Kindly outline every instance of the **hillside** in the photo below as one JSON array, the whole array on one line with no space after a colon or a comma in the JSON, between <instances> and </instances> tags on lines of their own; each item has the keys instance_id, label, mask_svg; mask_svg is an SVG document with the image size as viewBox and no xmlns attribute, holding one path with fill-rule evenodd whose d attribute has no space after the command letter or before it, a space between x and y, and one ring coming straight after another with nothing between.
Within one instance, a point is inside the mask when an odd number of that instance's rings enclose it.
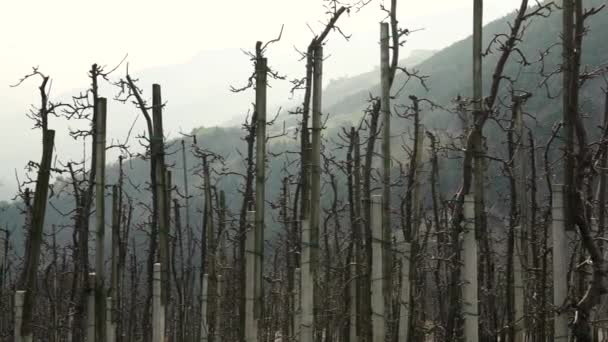
<instances>
[{"instance_id":1,"label":"hillside","mask_svg":"<svg viewBox=\"0 0 608 342\"><path fill-rule=\"evenodd\" d=\"M536 95L528 102L527 109L540 121L557 119L555 114L559 112L560 99L548 100L544 89L540 88L541 78L538 73L542 66L538 61L540 53L552 46L551 52L545 59L545 70L554 70L562 60L559 46L553 46L560 41L561 17L557 10L548 18L535 18L527 28L523 41L520 46L522 52L531 64L521 69L517 61L522 59L516 55L513 56L504 73L517 80L514 85L514 89L528 90ZM469 37L438 52L421 63L416 67L422 75L430 76L426 82L429 89L428 93L414 80L410 81L397 98L397 104L407 103L409 94L431 99L437 104L448 107L453 99L459 95L466 97L472 93L472 65L471 61L472 39ZM586 22L590 30L584 40L582 64L583 69L604 66L608 63L608 47L603 42L603 37L608 31L608 11L604 10ZM375 82L366 89L348 95L343 94L339 101L325 109L330 114L358 113L365 107L369 92L379 94L379 82ZM586 84L583 94L585 110L591 113L596 112L603 107L603 99L599 94L599 79ZM514 18L512 13L485 26L483 38L485 47L496 34L507 32L509 28L508 23ZM426 116L425 123L434 128L449 128L454 122L444 112L438 111ZM484 83L487 87L491 80L493 69L500 53L494 49L483 61ZM558 94L561 80L559 76L552 78L550 85L553 95ZM599 6L607 2L603 0L592 0L585 3L586 7ZM402 77L395 81L397 88L406 79ZM508 82L503 82L502 95L506 94Z\"/></svg>"}]
</instances>

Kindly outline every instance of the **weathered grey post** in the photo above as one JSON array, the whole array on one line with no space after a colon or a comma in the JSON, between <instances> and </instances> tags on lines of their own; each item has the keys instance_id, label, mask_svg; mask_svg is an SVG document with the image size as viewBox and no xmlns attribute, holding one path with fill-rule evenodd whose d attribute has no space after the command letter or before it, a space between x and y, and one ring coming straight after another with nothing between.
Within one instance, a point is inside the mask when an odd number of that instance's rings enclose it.
<instances>
[{"instance_id":1,"label":"weathered grey post","mask_svg":"<svg viewBox=\"0 0 608 342\"><path fill-rule=\"evenodd\" d=\"M555 314L554 321L554 336L553 340L557 342L561 341L565 342L569 341L568 317L564 307L567 297L567 292L568 280L567 276L568 258L568 248L567 239L564 221L564 187L561 185L556 185L553 190L552 203L552 212L553 274L553 305L558 309Z\"/></svg>"},{"instance_id":2,"label":"weathered grey post","mask_svg":"<svg viewBox=\"0 0 608 342\"><path fill-rule=\"evenodd\" d=\"M256 60L256 115L257 119L256 128L256 191L255 212L256 264L255 287L255 299L256 297L255 313L256 319L260 319L262 314L263 300L263 281L264 237L265 215L265 173L266 141L266 97L267 75L267 62L266 58L258 57Z\"/></svg>"},{"instance_id":3,"label":"weathered grey post","mask_svg":"<svg viewBox=\"0 0 608 342\"><path fill-rule=\"evenodd\" d=\"M477 271L478 261L478 247L475 232L475 199L473 195L465 195L464 210L465 223L463 229L463 248L461 253L463 269L461 274L462 278L462 312L464 319L464 342L478 342L479 330L478 289L478 275Z\"/></svg>"},{"instance_id":4,"label":"weathered grey post","mask_svg":"<svg viewBox=\"0 0 608 342\"><path fill-rule=\"evenodd\" d=\"M222 307L222 299L223 293L222 295L223 283L223 275L217 275L216 290L215 318L214 337L214 342L222 342L221 324L222 316L221 317Z\"/></svg>"},{"instance_id":5,"label":"weathered grey post","mask_svg":"<svg viewBox=\"0 0 608 342\"><path fill-rule=\"evenodd\" d=\"M349 331L348 342L358 342L357 327L357 280L356 280L358 276L357 271L357 265L356 261L358 256L354 255L349 266L349 272L350 276L349 283L349 299L350 303L349 312Z\"/></svg>"},{"instance_id":6,"label":"weathered grey post","mask_svg":"<svg viewBox=\"0 0 608 342\"><path fill-rule=\"evenodd\" d=\"M398 331L399 341L409 341L409 323L410 297L411 293L410 282L411 243L404 240L401 245L402 258L401 265L401 280L400 303L399 329Z\"/></svg>"},{"instance_id":7,"label":"weathered grey post","mask_svg":"<svg viewBox=\"0 0 608 342\"><path fill-rule=\"evenodd\" d=\"M6 257L5 256L8 252L8 230L5 230L3 235L1 230L0 230L0 293L1 295L4 288L5 280L7 269L6 265L7 265ZM4 235L4 237L1 236Z\"/></svg>"},{"instance_id":8,"label":"weathered grey post","mask_svg":"<svg viewBox=\"0 0 608 342\"><path fill-rule=\"evenodd\" d=\"M515 97L515 109L516 113L515 124L517 133L519 136L518 151L517 149L519 169L517 184L518 188L517 192L519 201L519 226L515 227L515 251L513 259L514 285L514 323L515 342L524 342L526 332L524 318L525 320L524 305L525 291L523 282L525 269L524 266L527 259L529 244L526 237L529 231L528 220L529 207L527 189L527 161L528 157L524 148L525 136L525 128L523 119L522 104L522 97Z\"/></svg>"},{"instance_id":9,"label":"weathered grey post","mask_svg":"<svg viewBox=\"0 0 608 342\"><path fill-rule=\"evenodd\" d=\"M23 306L24 301L25 291L19 290L15 292L15 303L14 312L15 316L14 335L14 342L25 342L25 340L22 336L21 331L22 322Z\"/></svg>"},{"instance_id":10,"label":"weathered grey post","mask_svg":"<svg viewBox=\"0 0 608 342\"><path fill-rule=\"evenodd\" d=\"M299 342L309 342L313 341L314 321L313 304L314 292L312 267L311 266L311 243L310 238L311 232L310 225L308 220L302 220L302 245L301 268L301 297L300 301L301 305L300 337Z\"/></svg>"},{"instance_id":11,"label":"weathered grey post","mask_svg":"<svg viewBox=\"0 0 608 342\"><path fill-rule=\"evenodd\" d=\"M383 238L382 215L382 195L371 195L371 217L372 239L372 256L371 279L371 302L373 338L373 342L385 342L385 306L383 276Z\"/></svg>"},{"instance_id":12,"label":"weathered grey post","mask_svg":"<svg viewBox=\"0 0 608 342\"><path fill-rule=\"evenodd\" d=\"M87 300L87 342L95 342L95 327L96 321L95 298L95 283L96 273L89 273L89 284L90 288L88 289Z\"/></svg>"},{"instance_id":13,"label":"weathered grey post","mask_svg":"<svg viewBox=\"0 0 608 342\"><path fill-rule=\"evenodd\" d=\"M521 242L521 238L522 230L520 226L515 226L515 252L513 258L513 281L514 293L513 291L514 299L514 323L514 342L524 342L525 333L524 326L524 295L523 272L523 245Z\"/></svg>"},{"instance_id":14,"label":"weathered grey post","mask_svg":"<svg viewBox=\"0 0 608 342\"><path fill-rule=\"evenodd\" d=\"M389 246L392 240L390 210L391 188L390 190L391 182L390 183L391 174L390 170L391 164L391 147L390 143L391 129L391 115L390 90L391 86L390 77L389 54L389 23L380 23L381 87L381 106L383 131L382 136L382 153L383 165L382 169L383 179L383 200L382 215L383 237L384 245ZM383 284L385 293L390 293L391 275L391 256L392 248L383 248ZM388 307L390 311L390 305Z\"/></svg>"},{"instance_id":15,"label":"weathered grey post","mask_svg":"<svg viewBox=\"0 0 608 342\"><path fill-rule=\"evenodd\" d=\"M107 305L106 316L106 341L109 342L115 342L116 338L116 325L112 320L112 297L107 297L106 302L106 303L110 303Z\"/></svg>"},{"instance_id":16,"label":"weathered grey post","mask_svg":"<svg viewBox=\"0 0 608 342\"><path fill-rule=\"evenodd\" d=\"M106 342L106 316L105 271L105 204L105 175L106 153L106 106L107 102L105 98L99 98L97 105L98 112L96 116L97 121L95 126L96 130L96 150L95 154L96 158L95 190L96 196L95 206L96 228L96 240L95 263L96 272L95 281L95 316L96 320L95 325L95 333L96 341L102 342Z\"/></svg>"},{"instance_id":17,"label":"weathered grey post","mask_svg":"<svg viewBox=\"0 0 608 342\"><path fill-rule=\"evenodd\" d=\"M66 342L72 342L73 340L72 329L68 329L66 340ZM73 315L70 315L68 319L68 326L71 327L73 323Z\"/></svg>"},{"instance_id":18,"label":"weathered grey post","mask_svg":"<svg viewBox=\"0 0 608 342\"><path fill-rule=\"evenodd\" d=\"M167 177L165 163L165 153L163 123L161 88L159 84L153 84L152 105L154 136L150 138L153 139L156 147L155 166L155 170L158 218L159 259L161 270L161 288L160 292L162 308L164 311L168 305L170 284L169 277L170 272L169 233L169 216L170 206L167 202L168 198L167 193Z\"/></svg>"},{"instance_id":19,"label":"weathered grey post","mask_svg":"<svg viewBox=\"0 0 608 342\"><path fill-rule=\"evenodd\" d=\"M153 320L152 342L164 342L165 321L164 308L162 304L162 278L161 280L162 267L160 263L155 263L154 266L153 289L153 305L152 322Z\"/></svg>"},{"instance_id":20,"label":"weathered grey post","mask_svg":"<svg viewBox=\"0 0 608 342\"><path fill-rule=\"evenodd\" d=\"M297 267L294 271L294 282L293 305L293 333L292 340L296 341L298 336L300 332L301 308L301 302L300 298L301 294L301 269Z\"/></svg>"},{"instance_id":21,"label":"weathered grey post","mask_svg":"<svg viewBox=\"0 0 608 342\"><path fill-rule=\"evenodd\" d=\"M322 118L322 91L323 57L323 48L320 44L315 46L314 51L313 85L312 94L312 128L311 147L310 202L309 220L310 230L309 240L310 256L310 286L314 287L312 300L313 322L313 327L316 324L316 314L318 309L319 301L318 297L320 293L317 288L316 281L319 270L319 232L321 211L320 208L321 196L320 192L321 176L321 144ZM313 339L316 332L316 327L312 328Z\"/></svg>"},{"instance_id":22,"label":"weathered grey post","mask_svg":"<svg viewBox=\"0 0 608 342\"><path fill-rule=\"evenodd\" d=\"M255 317L255 308L256 304L255 289L254 283L256 279L256 261L257 257L256 252L256 241L255 222L256 216L254 211L248 211L247 214L248 229L246 235L246 252L245 256L246 268L246 282L245 297L246 301L245 306L245 342L253 342L257 341L257 321Z\"/></svg>"},{"instance_id":23,"label":"weathered grey post","mask_svg":"<svg viewBox=\"0 0 608 342\"><path fill-rule=\"evenodd\" d=\"M203 274L202 282L201 287L202 287L201 292L202 292L201 299L201 330L200 334L201 338L201 342L205 342L209 340L209 331L207 315L208 301L208 274Z\"/></svg>"},{"instance_id":24,"label":"weathered grey post","mask_svg":"<svg viewBox=\"0 0 608 342\"><path fill-rule=\"evenodd\" d=\"M477 260L477 238L481 239L486 234L488 234L487 229L484 225L485 211L485 198L484 179L485 165L483 139L483 126L473 125L472 129L474 134L473 147L474 160L473 171L473 182L474 216L474 228L472 234L475 246L475 260ZM484 103L483 96L482 53L483 37L483 0L474 0L473 7L473 82L474 116L472 122L476 122L479 117L481 117L486 109ZM475 305L475 309L477 308L477 264L475 264ZM478 338L478 328L476 328L474 335L476 342ZM465 248L465 256L469 256L470 250ZM475 230L481 235L475 237ZM475 316L475 325L478 321L478 317ZM471 320L469 329L473 329ZM477 309L475 312L473 315L478 315Z\"/></svg>"},{"instance_id":25,"label":"weathered grey post","mask_svg":"<svg viewBox=\"0 0 608 342\"><path fill-rule=\"evenodd\" d=\"M117 185L113 185L112 190L112 235L111 258L111 293L109 293L111 301L107 301L108 311L107 309L108 319L108 341L114 341L118 329L121 305L121 295L120 259L120 209L119 190ZM110 338L110 333L114 337Z\"/></svg>"}]
</instances>

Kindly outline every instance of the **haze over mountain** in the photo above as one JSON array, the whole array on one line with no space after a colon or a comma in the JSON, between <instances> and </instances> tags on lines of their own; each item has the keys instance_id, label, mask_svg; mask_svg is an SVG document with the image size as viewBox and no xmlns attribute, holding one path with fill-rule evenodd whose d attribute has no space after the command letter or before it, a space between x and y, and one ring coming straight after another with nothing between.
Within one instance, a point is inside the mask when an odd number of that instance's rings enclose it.
<instances>
[{"instance_id":1,"label":"haze over mountain","mask_svg":"<svg viewBox=\"0 0 608 342\"><path fill-rule=\"evenodd\" d=\"M35 66L53 78L52 97L56 100L65 100L86 88L89 83L86 73L93 61L113 68L127 53L131 74L140 78L146 92L152 82L161 84L167 105L165 125L169 137L178 137L180 131L187 132L196 127L240 123L250 108L252 93L232 94L228 85L244 85L251 72L251 65L240 49L251 50L256 40L269 40L276 37L282 24L286 26L281 41L270 48L268 54L270 65L290 79L302 77L304 69L295 48L303 49L312 37L311 30L318 30L326 18L322 1L295 1L265 0L253 2L239 1L231 3L240 10L233 13L230 22L238 22L239 26L225 26L224 4L182 0L169 4L159 1L106 1L102 7L74 0L62 0L53 2L41 2L33 6L24 2L14 2L0 14L0 28L4 33L19 29L19 35L3 35L0 39L3 49L0 59L0 126L5 128L0 140L4 145L19 147L0 150L0 199L10 199L16 192L15 174L23 181L27 162L39 159L39 131L31 129L32 123L24 114L32 104L38 104L37 81L31 80L17 88L9 88ZM372 71L378 63L378 22L384 18L384 13L378 9L379 3L373 2L360 11L355 11L341 20L340 28L351 36L349 43L336 32L332 33L326 47L325 82ZM457 17L468 23L471 17L471 2L464 0L447 1L433 0L400 7L399 18L403 26L413 29L424 29L410 36L402 52L403 57L413 50L436 50L468 35L471 30L470 25L450 25L451 18ZM133 106L123 106L113 101L110 104L109 139L124 141L134 123L133 134L129 141L134 149L139 147L132 137L143 132L142 122ZM53 118L51 125L57 132L56 147L64 158L81 159L83 147L67 136L68 127L75 128L80 125ZM290 83L276 81L269 91L269 102L276 111L279 107L288 108L290 103ZM489 22L514 8L519 1L506 0L485 4L485 21ZM99 25L89 22L90 15L95 10L100 19ZM105 86L102 94L111 99L116 91ZM114 73L114 78L124 75L124 65ZM265 16L263 25L256 21L256 15ZM269 8L274 15L267 16Z\"/></svg>"}]
</instances>

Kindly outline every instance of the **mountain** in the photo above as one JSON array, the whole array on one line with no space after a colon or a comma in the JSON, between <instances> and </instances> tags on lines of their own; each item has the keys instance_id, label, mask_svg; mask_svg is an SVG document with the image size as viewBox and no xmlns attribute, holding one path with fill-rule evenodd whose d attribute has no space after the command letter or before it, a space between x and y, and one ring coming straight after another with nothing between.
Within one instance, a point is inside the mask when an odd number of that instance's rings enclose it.
<instances>
[{"instance_id":1,"label":"mountain","mask_svg":"<svg viewBox=\"0 0 608 342\"><path fill-rule=\"evenodd\" d=\"M378 65L373 70L351 77L344 77L332 80L331 80L323 92L324 102L325 107L332 107L340 104L341 100L345 94L357 94L363 92L369 91L371 87L378 84L380 73L380 69ZM437 52L433 50L415 50L410 53L408 57L400 60L399 65L412 67L418 65L434 55Z\"/></svg>"},{"instance_id":2,"label":"mountain","mask_svg":"<svg viewBox=\"0 0 608 342\"><path fill-rule=\"evenodd\" d=\"M561 49L556 44L560 42L561 24L561 17L559 10L554 10L549 18L535 18L527 25L520 49L531 65L521 68L518 62L522 58L513 53L504 74L516 79L513 88L531 91L535 95L527 104L527 109L540 121L557 119L561 103L559 99L547 99L545 89L540 86L542 79L538 72L544 67L538 62L540 53L551 47L549 55L545 57L544 69L546 73L557 68L561 62ZM430 91L425 90L416 80L411 80L395 99L397 105L407 103L409 94L428 98L443 106L450 106L450 102L459 95L466 97L472 93L472 38L468 37L434 54L416 67L420 74L429 76L426 83ZM604 10L586 21L589 31L584 41L582 61L583 69L590 69L608 64L608 46L602 42L604 34L608 33L608 11ZM343 114L360 112L365 106L370 93L379 94L379 82L375 82L366 89L349 94L343 94L340 101L326 108L327 112L334 114ZM601 83L599 78L585 84L582 93L585 109L591 113L603 108L603 97L599 96ZM485 47L498 34L508 32L509 28L508 23L513 20L515 14L510 14L485 26L483 37ZM484 91L486 95L499 54L495 48L483 59ZM447 116L445 111L438 110L425 117L425 123L436 128L448 128L455 123ZM561 76L555 75L548 83L553 95L559 94ZM606 0L592 0L585 3L586 7L606 5ZM508 95L509 83L504 81L501 88L501 96ZM403 75L394 82L397 88L406 81Z\"/></svg>"}]
</instances>

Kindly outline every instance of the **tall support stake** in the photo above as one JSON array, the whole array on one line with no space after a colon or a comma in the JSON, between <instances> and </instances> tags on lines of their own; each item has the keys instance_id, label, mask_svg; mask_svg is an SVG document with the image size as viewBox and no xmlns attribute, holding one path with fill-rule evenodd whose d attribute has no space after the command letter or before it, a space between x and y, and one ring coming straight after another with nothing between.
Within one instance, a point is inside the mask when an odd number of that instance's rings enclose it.
<instances>
[{"instance_id":1,"label":"tall support stake","mask_svg":"<svg viewBox=\"0 0 608 342\"><path fill-rule=\"evenodd\" d=\"M576 90L572 89L578 87L578 80L574 81L573 61L575 57L574 28L574 0L562 1L562 22L563 26L562 39L562 56L563 60L562 69L563 84L562 97L562 111L563 119L562 138L564 150L564 173L563 204L566 209L563 213L564 225L566 230L572 230L572 216L570 213L572 206L572 202L575 181L574 176L575 165L574 144L574 120L572 119L578 109L573 106L572 96L576 94Z\"/></svg>"},{"instance_id":2,"label":"tall support stake","mask_svg":"<svg viewBox=\"0 0 608 342\"><path fill-rule=\"evenodd\" d=\"M357 323L357 318L358 314L357 309L357 279L358 275L357 270L357 258L356 253L352 257L351 263L349 265L349 271L350 275L349 284L349 300L350 304L349 311L349 331L348 342L358 342Z\"/></svg>"},{"instance_id":3,"label":"tall support stake","mask_svg":"<svg viewBox=\"0 0 608 342\"><path fill-rule=\"evenodd\" d=\"M405 240L402 242L401 279L400 303L399 328L398 333L399 341L409 341L410 299L411 294L410 277L411 251L411 243Z\"/></svg>"},{"instance_id":4,"label":"tall support stake","mask_svg":"<svg viewBox=\"0 0 608 342\"><path fill-rule=\"evenodd\" d=\"M323 46L317 44L314 48L314 55L312 103L312 127L311 150L311 167L310 216L310 240L311 286L316 287L316 282L319 266L318 248L319 244L320 211L321 193L320 195L321 172L321 160L322 102ZM318 301L317 297L320 293L315 287L312 301L313 305L313 319L317 320ZM317 333L313 329L313 334Z\"/></svg>"},{"instance_id":5,"label":"tall support stake","mask_svg":"<svg viewBox=\"0 0 608 342\"><path fill-rule=\"evenodd\" d=\"M313 273L311 269L311 242L310 238L311 234L310 224L308 220L303 220L301 224L302 226L302 245L301 268L301 297L300 302L301 306L300 323L300 342L309 342L313 341L314 321L313 305L314 291L314 286Z\"/></svg>"},{"instance_id":6,"label":"tall support stake","mask_svg":"<svg viewBox=\"0 0 608 342\"><path fill-rule=\"evenodd\" d=\"M255 224L256 214L252 211L247 211L247 220L249 227L246 234L246 251L245 258L246 266L245 297L246 301L245 316L245 342L256 342L258 333L257 328L257 321L255 315L255 308L256 304L255 289L254 283L256 278L256 259L257 261L256 245Z\"/></svg>"},{"instance_id":7,"label":"tall support stake","mask_svg":"<svg viewBox=\"0 0 608 342\"><path fill-rule=\"evenodd\" d=\"M14 332L14 342L25 342L25 340L22 336L21 331L22 321L23 307L24 301L25 291L19 290L15 292L14 319L15 319Z\"/></svg>"},{"instance_id":8,"label":"tall support stake","mask_svg":"<svg viewBox=\"0 0 608 342\"><path fill-rule=\"evenodd\" d=\"M96 164L96 177L95 181L96 205L95 213L96 219L96 239L95 262L96 267L95 286L95 293L96 341L102 342L106 342L106 302L105 279L105 175L106 153L106 128L107 102L105 98L99 98L97 105L98 112L96 116L97 121L95 126L96 130L96 151L95 155L97 159Z\"/></svg>"},{"instance_id":9,"label":"tall support stake","mask_svg":"<svg viewBox=\"0 0 608 342\"><path fill-rule=\"evenodd\" d=\"M475 103L475 109L480 111L484 108L481 101L483 94L482 89L483 85L482 74L482 50L483 14L483 0L474 0L473 37L473 95Z\"/></svg>"},{"instance_id":10,"label":"tall support stake","mask_svg":"<svg viewBox=\"0 0 608 342\"><path fill-rule=\"evenodd\" d=\"M0 296L4 288L5 280L8 269L7 268L7 257L8 251L9 233L6 229L2 235L2 230L0 230L0 237Z\"/></svg>"},{"instance_id":11,"label":"tall support stake","mask_svg":"<svg viewBox=\"0 0 608 342\"><path fill-rule=\"evenodd\" d=\"M384 242L387 248L383 248L383 273L384 293L387 294L391 293L391 269L392 271L391 253L392 249L390 247L392 239L390 210L391 196L390 182L391 176L391 146L390 142L391 134L391 128L390 87L391 89L389 58L389 23L381 23L380 31L381 67L381 108L383 124L382 143L382 150L383 166L382 170L383 178L383 200L382 215L383 237ZM390 309L391 305L389 300L387 307Z\"/></svg>"},{"instance_id":12,"label":"tall support stake","mask_svg":"<svg viewBox=\"0 0 608 342\"><path fill-rule=\"evenodd\" d=\"M385 342L385 337L386 321L383 276L383 241L382 214L382 195L371 195L371 217L372 239L372 250L371 283L371 301L373 338L372 342Z\"/></svg>"},{"instance_id":13,"label":"tall support stake","mask_svg":"<svg viewBox=\"0 0 608 342\"><path fill-rule=\"evenodd\" d=\"M207 316L208 300L208 288L209 280L208 274L203 274L201 288L202 295L201 296L201 321L200 342L207 342L209 339L208 314Z\"/></svg>"},{"instance_id":14,"label":"tall support stake","mask_svg":"<svg viewBox=\"0 0 608 342\"><path fill-rule=\"evenodd\" d=\"M465 341L477 342L479 337L478 314L478 277L477 262L478 240L487 239L486 227L484 227L485 210L484 177L484 160L483 156L484 150L482 145L483 137L482 126L478 126L478 119L486 110L483 99L482 55L483 45L482 39L483 29L483 0L474 0L473 19L473 93L474 105L473 126L474 137L473 196L468 196L475 202L471 203L471 214L468 218L472 220L470 228L465 227L465 248L462 255L468 263L464 267L464 275L465 279L464 291L468 296L463 299L464 303L463 313L465 317ZM465 207L467 201L465 197Z\"/></svg>"},{"instance_id":15,"label":"tall support stake","mask_svg":"<svg viewBox=\"0 0 608 342\"><path fill-rule=\"evenodd\" d=\"M256 305L255 310L256 319L262 318L263 304L263 284L264 242L265 210L265 168L266 146L266 98L267 76L267 62L266 58L258 57L256 60L256 114L257 119L256 130L256 186L255 217L256 261L255 290Z\"/></svg>"},{"instance_id":16,"label":"tall support stake","mask_svg":"<svg viewBox=\"0 0 608 342\"><path fill-rule=\"evenodd\" d=\"M184 188L185 206L186 230L188 234L188 238L191 239L192 237L190 236L191 232L190 225L190 210L189 197L190 199L189 191L188 174L188 170L186 154L185 141L181 140L182 149L183 177ZM191 250L189 246L189 251ZM188 241L191 243L191 240Z\"/></svg>"},{"instance_id":17,"label":"tall support stake","mask_svg":"<svg viewBox=\"0 0 608 342\"><path fill-rule=\"evenodd\" d=\"M112 297L107 297L107 303L111 303L107 305L106 316L106 341L109 342L115 342L116 340L116 326L114 322L112 320Z\"/></svg>"},{"instance_id":18,"label":"tall support stake","mask_svg":"<svg viewBox=\"0 0 608 342\"><path fill-rule=\"evenodd\" d=\"M217 275L216 292L215 316L214 338L214 342L222 342L222 330L221 332L222 324L222 313L223 279L222 275Z\"/></svg>"},{"instance_id":19,"label":"tall support stake","mask_svg":"<svg viewBox=\"0 0 608 342\"><path fill-rule=\"evenodd\" d=\"M520 237L522 233L522 230L520 226L515 226L515 250L513 258L513 302L514 310L513 311L514 321L514 342L524 342L525 331L524 330L524 295L523 272L522 246Z\"/></svg>"},{"instance_id":20,"label":"tall support stake","mask_svg":"<svg viewBox=\"0 0 608 342\"><path fill-rule=\"evenodd\" d=\"M515 342L524 342L525 336L525 323L524 300L525 296L524 279L525 268L528 252L528 216L529 208L526 176L527 178L527 154L524 148L525 140L525 128L523 119L522 104L523 97L516 97L515 102L516 118L515 122L517 133L519 137L518 150L517 152L519 161L518 188L517 192L519 201L519 226L515 227L515 251L513 261L514 310L514 326Z\"/></svg>"},{"instance_id":21,"label":"tall support stake","mask_svg":"<svg viewBox=\"0 0 608 342\"><path fill-rule=\"evenodd\" d=\"M464 342L478 342L479 338L479 320L478 297L478 246L475 234L475 200L473 195L465 195L464 210L465 222L463 234L462 263L463 270L461 274L462 278L462 312L464 320Z\"/></svg>"},{"instance_id":22,"label":"tall support stake","mask_svg":"<svg viewBox=\"0 0 608 342\"><path fill-rule=\"evenodd\" d=\"M120 207L118 186L114 185L112 188L112 238L111 271L111 298L112 300L108 306L110 310L106 311L110 314L110 321L111 323L108 331L112 331L113 336L117 335L116 331L120 323L121 305L120 306L121 288L120 282L121 278L119 273L120 257ZM108 337L108 341L114 341Z\"/></svg>"},{"instance_id":23,"label":"tall support stake","mask_svg":"<svg viewBox=\"0 0 608 342\"><path fill-rule=\"evenodd\" d=\"M164 308L162 304L162 281L161 279L162 267L160 263L154 263L153 294L153 311L152 316L153 323L152 342L164 342L165 320L165 313Z\"/></svg>"},{"instance_id":24,"label":"tall support stake","mask_svg":"<svg viewBox=\"0 0 608 342\"><path fill-rule=\"evenodd\" d=\"M567 296L568 277L567 273L568 261L568 248L565 223L564 220L564 186L556 185L553 190L552 203L552 221L553 265L553 305L558 309L555 314L554 321L554 341L561 341L565 342L569 341L569 337L568 316L565 307Z\"/></svg>"},{"instance_id":25,"label":"tall support stake","mask_svg":"<svg viewBox=\"0 0 608 342\"><path fill-rule=\"evenodd\" d=\"M94 342L96 341L95 337L96 331L95 327L96 323L95 296L95 283L96 273L89 273L88 277L89 279L89 284L90 288L88 289L87 298L87 342Z\"/></svg>"},{"instance_id":26,"label":"tall support stake","mask_svg":"<svg viewBox=\"0 0 608 342\"><path fill-rule=\"evenodd\" d=\"M485 109L483 102L482 54L483 10L483 0L474 0L473 39L473 84L474 116L473 118L475 135L474 148L474 175L473 179L474 183L475 207L475 222L476 232L483 235L482 228L484 213L484 165L482 141L483 135L481 127L477 127L477 119ZM477 236L478 240L482 236Z\"/></svg>"},{"instance_id":27,"label":"tall support stake","mask_svg":"<svg viewBox=\"0 0 608 342\"><path fill-rule=\"evenodd\" d=\"M300 332L301 310L301 269L297 267L294 271L294 279L293 302L293 333L292 340L297 342L297 338Z\"/></svg>"},{"instance_id":28,"label":"tall support stake","mask_svg":"<svg viewBox=\"0 0 608 342\"><path fill-rule=\"evenodd\" d=\"M169 296L170 287L169 276L170 272L169 247L169 212L170 208L167 202L167 184L165 168L165 153L162 111L162 106L161 87L157 84L153 84L153 108L152 106L154 135L152 138L156 147L155 166L156 187L158 215L159 253L160 257L159 261L161 266L161 296L163 311L167 307Z\"/></svg>"}]
</instances>

